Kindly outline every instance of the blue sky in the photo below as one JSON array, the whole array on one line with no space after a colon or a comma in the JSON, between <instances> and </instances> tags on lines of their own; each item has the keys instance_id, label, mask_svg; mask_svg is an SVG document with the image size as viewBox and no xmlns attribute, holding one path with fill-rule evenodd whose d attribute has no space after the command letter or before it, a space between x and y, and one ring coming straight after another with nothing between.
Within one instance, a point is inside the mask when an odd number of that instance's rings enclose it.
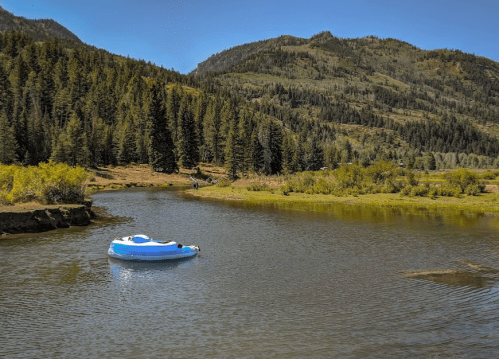
<instances>
[{"instance_id":1,"label":"blue sky","mask_svg":"<svg viewBox=\"0 0 499 359\"><path fill-rule=\"evenodd\" d=\"M23 16L30 19L50 18L60 23L78 36L84 42L117 54L145 60L186 74L211 55L241 44L276 37L284 34L307 38L319 32L328 30L335 36L352 38L373 35L383 38L391 37L405 41L424 49L446 48L457 49L499 61L499 0L328 0L288 1L256 0L248 1L226 0L48 0L0 0L0 6L17 16Z\"/></svg>"}]
</instances>

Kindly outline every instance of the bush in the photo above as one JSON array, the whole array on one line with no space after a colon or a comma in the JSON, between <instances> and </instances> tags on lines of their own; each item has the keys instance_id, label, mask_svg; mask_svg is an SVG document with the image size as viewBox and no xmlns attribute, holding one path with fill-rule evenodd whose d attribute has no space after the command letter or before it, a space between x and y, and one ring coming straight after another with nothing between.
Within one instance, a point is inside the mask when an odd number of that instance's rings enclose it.
<instances>
[{"instance_id":1,"label":"bush","mask_svg":"<svg viewBox=\"0 0 499 359\"><path fill-rule=\"evenodd\" d=\"M427 196L429 192L429 188L425 186L412 186L411 190L409 195L412 197L416 196L420 196L422 197Z\"/></svg>"},{"instance_id":2,"label":"bush","mask_svg":"<svg viewBox=\"0 0 499 359\"><path fill-rule=\"evenodd\" d=\"M249 191L271 191L271 188L269 187L267 183L254 182L245 188Z\"/></svg>"},{"instance_id":3,"label":"bush","mask_svg":"<svg viewBox=\"0 0 499 359\"><path fill-rule=\"evenodd\" d=\"M481 178L484 179L488 180L492 180L496 179L499 175L499 171L496 170L496 171L487 170L481 174Z\"/></svg>"},{"instance_id":4,"label":"bush","mask_svg":"<svg viewBox=\"0 0 499 359\"><path fill-rule=\"evenodd\" d=\"M230 186L232 182L231 181L229 178L223 177L225 178L222 178L218 181L217 186L220 187L226 187Z\"/></svg>"},{"instance_id":5,"label":"bush","mask_svg":"<svg viewBox=\"0 0 499 359\"><path fill-rule=\"evenodd\" d=\"M465 193L466 188L471 185L476 185L484 188L484 186L480 179L478 174L473 171L461 168L457 170L449 173L444 176L449 186L455 188L459 188L461 192L459 193Z\"/></svg>"},{"instance_id":6,"label":"bush","mask_svg":"<svg viewBox=\"0 0 499 359\"><path fill-rule=\"evenodd\" d=\"M56 164L51 162L42 164L38 167L4 166L0 166L0 195L2 203L19 203L31 201L35 201L47 204L62 203L78 203L83 201L85 196L85 182L88 176L84 169L80 167L70 167L65 164Z\"/></svg>"},{"instance_id":7,"label":"bush","mask_svg":"<svg viewBox=\"0 0 499 359\"><path fill-rule=\"evenodd\" d=\"M482 191L477 184L475 184L467 186L465 190L465 194L469 196L478 196Z\"/></svg>"},{"instance_id":8,"label":"bush","mask_svg":"<svg viewBox=\"0 0 499 359\"><path fill-rule=\"evenodd\" d=\"M409 185L407 185L401 189L400 194L402 196L409 196L411 192L413 186Z\"/></svg>"}]
</instances>

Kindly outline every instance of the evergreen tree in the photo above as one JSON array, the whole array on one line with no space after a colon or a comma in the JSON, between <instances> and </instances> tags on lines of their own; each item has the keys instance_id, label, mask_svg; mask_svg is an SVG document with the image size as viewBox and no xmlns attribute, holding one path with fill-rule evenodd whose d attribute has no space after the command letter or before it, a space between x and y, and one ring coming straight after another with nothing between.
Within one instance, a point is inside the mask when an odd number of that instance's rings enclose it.
<instances>
[{"instance_id":1,"label":"evergreen tree","mask_svg":"<svg viewBox=\"0 0 499 359\"><path fill-rule=\"evenodd\" d=\"M269 120L261 126L259 134L259 139L263 149L263 153L264 165L263 170L266 175L271 175L280 173L282 170L282 134L280 126L272 120Z\"/></svg>"},{"instance_id":2,"label":"evergreen tree","mask_svg":"<svg viewBox=\"0 0 499 359\"><path fill-rule=\"evenodd\" d=\"M0 61L0 109L1 109L5 112L11 113L10 110L11 105L12 101L12 95L10 87L10 83L8 80L7 74L5 70L4 69L3 65Z\"/></svg>"},{"instance_id":3,"label":"evergreen tree","mask_svg":"<svg viewBox=\"0 0 499 359\"><path fill-rule=\"evenodd\" d=\"M292 163L294 163L292 165L295 170L300 172L305 170L306 166L305 161L305 151L303 145L304 144L306 140L306 136L302 133L301 133L297 142L297 147L293 157Z\"/></svg>"},{"instance_id":4,"label":"evergreen tree","mask_svg":"<svg viewBox=\"0 0 499 359\"><path fill-rule=\"evenodd\" d=\"M13 127L9 123L5 111L2 111L2 113L0 116L0 162L6 164L10 164L16 161L17 157L16 153L17 145L16 141Z\"/></svg>"},{"instance_id":5,"label":"evergreen tree","mask_svg":"<svg viewBox=\"0 0 499 359\"><path fill-rule=\"evenodd\" d=\"M324 157L322 149L318 143L317 137L315 134L309 141L308 145L307 162L307 170L312 171L316 171L323 167L324 163Z\"/></svg>"},{"instance_id":6,"label":"evergreen tree","mask_svg":"<svg viewBox=\"0 0 499 359\"><path fill-rule=\"evenodd\" d=\"M80 119L75 112L71 116L66 129L66 154L67 158L66 160L67 164L73 166L80 165L84 166L88 165L88 160L89 154L87 140L82 128L82 124Z\"/></svg>"},{"instance_id":7,"label":"evergreen tree","mask_svg":"<svg viewBox=\"0 0 499 359\"><path fill-rule=\"evenodd\" d=\"M293 138L291 134L286 134L283 140L283 144L282 165L284 173L291 173L296 172L296 170L293 159L294 159L296 151L295 152L295 147Z\"/></svg>"},{"instance_id":8,"label":"evergreen tree","mask_svg":"<svg viewBox=\"0 0 499 359\"><path fill-rule=\"evenodd\" d=\"M264 149L261 143L259 138L260 130L259 128L255 128L252 133L251 140L251 145L252 163L252 167L253 171L258 173L264 169Z\"/></svg>"},{"instance_id":9,"label":"evergreen tree","mask_svg":"<svg viewBox=\"0 0 499 359\"><path fill-rule=\"evenodd\" d=\"M67 137L65 131L64 131L58 127L54 127L52 143L52 150L51 159L55 162L63 163L67 161L68 156L66 152L67 148Z\"/></svg>"},{"instance_id":10,"label":"evergreen tree","mask_svg":"<svg viewBox=\"0 0 499 359\"><path fill-rule=\"evenodd\" d=\"M180 106L178 116L178 147L179 159L180 165L184 168L191 168L196 166L199 162L198 141L196 127L193 114L190 108L190 103L188 94L185 92L180 102Z\"/></svg>"},{"instance_id":11,"label":"evergreen tree","mask_svg":"<svg viewBox=\"0 0 499 359\"><path fill-rule=\"evenodd\" d=\"M204 137L206 145L206 149L207 153L203 155L203 159L212 159L215 164L220 165L222 161L224 148L223 145L223 139L221 131L220 105L218 101L214 100L208 105L204 120Z\"/></svg>"},{"instance_id":12,"label":"evergreen tree","mask_svg":"<svg viewBox=\"0 0 499 359\"><path fill-rule=\"evenodd\" d=\"M155 171L162 172L171 173L179 169L175 160L174 150L174 146L168 126L166 114L166 110L162 102L159 85L154 83L151 88L151 101L149 105L149 117L151 124L150 138L149 161Z\"/></svg>"},{"instance_id":13,"label":"evergreen tree","mask_svg":"<svg viewBox=\"0 0 499 359\"><path fill-rule=\"evenodd\" d=\"M120 125L117 140L117 153L116 157L119 164L124 165L136 161L136 148L135 135L132 122L130 115L127 115L126 117Z\"/></svg>"},{"instance_id":14,"label":"evergreen tree","mask_svg":"<svg viewBox=\"0 0 499 359\"><path fill-rule=\"evenodd\" d=\"M238 145L239 139L236 128L235 124L231 124L227 137L225 151L225 161L224 166L227 172L230 179L233 180L237 179L237 173L240 168L242 148Z\"/></svg>"},{"instance_id":15,"label":"evergreen tree","mask_svg":"<svg viewBox=\"0 0 499 359\"><path fill-rule=\"evenodd\" d=\"M239 118L238 131L237 130L238 145L240 152L239 167L243 174L247 174L252 168L251 138L252 132L252 113L246 108L241 110Z\"/></svg>"},{"instance_id":16,"label":"evergreen tree","mask_svg":"<svg viewBox=\"0 0 499 359\"><path fill-rule=\"evenodd\" d=\"M175 85L168 91L166 106L166 113L168 121L169 127L175 147L178 151L181 148L178 146L179 136L178 132L179 130L179 117L180 103L183 96L183 91L181 86Z\"/></svg>"}]
</instances>

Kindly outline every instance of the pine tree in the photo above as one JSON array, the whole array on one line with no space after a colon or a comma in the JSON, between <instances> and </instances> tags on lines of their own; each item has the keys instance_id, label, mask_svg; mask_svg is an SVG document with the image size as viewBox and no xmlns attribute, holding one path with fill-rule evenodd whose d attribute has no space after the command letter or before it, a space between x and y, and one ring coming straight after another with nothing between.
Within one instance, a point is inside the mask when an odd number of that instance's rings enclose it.
<instances>
[{"instance_id":1,"label":"pine tree","mask_svg":"<svg viewBox=\"0 0 499 359\"><path fill-rule=\"evenodd\" d=\"M238 145L239 139L234 123L230 128L227 137L225 151L225 161L224 166L227 172L230 179L233 180L237 179L237 173L240 168L241 149Z\"/></svg>"},{"instance_id":2,"label":"pine tree","mask_svg":"<svg viewBox=\"0 0 499 359\"><path fill-rule=\"evenodd\" d=\"M324 156L323 151L318 142L317 136L314 134L310 139L308 144L307 159L307 170L312 171L316 171L320 169L320 168L324 166Z\"/></svg>"},{"instance_id":3,"label":"pine tree","mask_svg":"<svg viewBox=\"0 0 499 359\"><path fill-rule=\"evenodd\" d=\"M55 162L62 163L66 163L68 157L66 152L67 148L67 137L65 131L64 131L58 127L54 127L52 142L52 150L51 159Z\"/></svg>"},{"instance_id":4,"label":"pine tree","mask_svg":"<svg viewBox=\"0 0 499 359\"><path fill-rule=\"evenodd\" d=\"M286 134L284 137L282 146L283 150L282 159L282 165L284 173L292 173L297 172L293 160L296 152L295 150L295 146L293 138L291 134Z\"/></svg>"},{"instance_id":5,"label":"pine tree","mask_svg":"<svg viewBox=\"0 0 499 359\"><path fill-rule=\"evenodd\" d=\"M17 145L16 141L13 127L9 123L5 112L4 110L0 116L0 162L6 164L10 164L16 161L17 157L16 153Z\"/></svg>"},{"instance_id":6,"label":"pine tree","mask_svg":"<svg viewBox=\"0 0 499 359\"><path fill-rule=\"evenodd\" d=\"M161 98L160 89L159 85L155 83L151 88L151 98L149 106L149 118L151 125L149 148L149 162L154 170L153 171L171 173L177 171L178 167L175 160L174 149L174 145L168 125L166 115L166 111Z\"/></svg>"},{"instance_id":7,"label":"pine tree","mask_svg":"<svg viewBox=\"0 0 499 359\"><path fill-rule=\"evenodd\" d=\"M182 88L178 85L174 85L168 92L166 106L166 113L171 134L173 142L177 150L179 149L178 143L179 139L179 133L178 135L179 127L179 112L181 99L183 98L183 92Z\"/></svg>"},{"instance_id":8,"label":"pine tree","mask_svg":"<svg viewBox=\"0 0 499 359\"><path fill-rule=\"evenodd\" d=\"M193 114L190 107L189 95L185 92L181 100L178 116L178 149L180 165L184 168L191 168L195 166L199 163L199 154L197 132Z\"/></svg>"},{"instance_id":9,"label":"pine tree","mask_svg":"<svg viewBox=\"0 0 499 359\"><path fill-rule=\"evenodd\" d=\"M2 63L0 63L0 109L8 113L11 113L10 108L11 108L12 100L12 95L11 90L6 71L5 71Z\"/></svg>"},{"instance_id":10,"label":"pine tree","mask_svg":"<svg viewBox=\"0 0 499 359\"><path fill-rule=\"evenodd\" d=\"M117 143L117 153L116 157L119 164L123 165L127 164L131 162L135 162L136 158L135 156L136 152L135 133L134 133L132 121L128 114L120 125L120 128L118 132Z\"/></svg>"},{"instance_id":11,"label":"pine tree","mask_svg":"<svg viewBox=\"0 0 499 359\"><path fill-rule=\"evenodd\" d=\"M238 145L240 149L240 162L239 166L243 174L247 174L252 168L251 138L252 132L252 112L251 114L247 108L241 111L239 118L238 131L237 135L238 139Z\"/></svg>"},{"instance_id":12,"label":"pine tree","mask_svg":"<svg viewBox=\"0 0 499 359\"><path fill-rule=\"evenodd\" d=\"M252 167L253 171L258 173L263 170L264 166L264 149L260 141L259 136L260 131L259 128L255 128L252 133L251 140Z\"/></svg>"},{"instance_id":13,"label":"pine tree","mask_svg":"<svg viewBox=\"0 0 499 359\"><path fill-rule=\"evenodd\" d=\"M268 120L261 126L259 134L259 139L263 149L264 168L263 168L265 175L271 175L279 173L282 171L282 134L280 126L272 120Z\"/></svg>"},{"instance_id":14,"label":"pine tree","mask_svg":"<svg viewBox=\"0 0 499 359\"><path fill-rule=\"evenodd\" d=\"M214 99L209 105L206 112L204 119L204 137L206 145L206 149L207 153L203 155L203 160L213 159L214 164L220 165L222 161L224 148L223 143L221 131L220 105L218 101Z\"/></svg>"},{"instance_id":15,"label":"pine tree","mask_svg":"<svg viewBox=\"0 0 499 359\"><path fill-rule=\"evenodd\" d=\"M88 165L88 160L89 154L87 140L82 128L82 124L80 119L75 112L70 116L70 119L66 128L66 152L65 150L67 156L66 161L71 166L81 165L85 166Z\"/></svg>"}]
</instances>

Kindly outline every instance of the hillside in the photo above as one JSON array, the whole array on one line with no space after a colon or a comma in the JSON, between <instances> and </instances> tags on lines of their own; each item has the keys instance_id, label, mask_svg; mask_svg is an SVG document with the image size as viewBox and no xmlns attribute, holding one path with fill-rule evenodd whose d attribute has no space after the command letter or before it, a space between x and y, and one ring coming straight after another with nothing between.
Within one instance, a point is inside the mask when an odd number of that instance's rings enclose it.
<instances>
[{"instance_id":1,"label":"hillside","mask_svg":"<svg viewBox=\"0 0 499 359\"><path fill-rule=\"evenodd\" d=\"M200 78L207 76L232 94L259 104L259 109L280 119L296 133L307 127L322 125L334 129L337 145L348 139L357 151L371 151L378 146L386 151L405 152L413 150L416 156L426 152L438 153L437 162L447 155L455 165L457 156L474 154L488 157L491 164L498 155L499 113L499 64L491 60L458 51L444 50L425 51L399 40L370 37L355 39L339 39L327 31L306 39L285 36L235 47L215 55L200 64L192 74ZM383 136L380 141L369 137ZM377 146L365 145L374 141Z\"/></svg>"},{"instance_id":2,"label":"hillside","mask_svg":"<svg viewBox=\"0 0 499 359\"><path fill-rule=\"evenodd\" d=\"M19 31L32 37L36 41L46 41L56 37L62 39L69 40L77 43L81 43L81 40L74 34L66 28L53 20L49 19L28 19L16 16L0 7L0 32L13 31Z\"/></svg>"},{"instance_id":3,"label":"hillside","mask_svg":"<svg viewBox=\"0 0 499 359\"><path fill-rule=\"evenodd\" d=\"M153 65L149 62L122 57L82 43L71 37L70 32L50 20L27 20L1 10L2 24L11 28L0 33L0 163L33 165L50 160L91 167L110 165L150 164L155 171L172 173L180 168L193 169L201 162L224 167L231 179L256 172L270 175L336 167L340 163L356 163L367 166L381 160L387 160L423 170L455 168L459 166L478 168L499 168L499 84L499 65L493 61L456 51L424 51L402 41L370 37L359 39L339 39L327 32L305 39L288 36L238 46L213 56L199 66L196 72L188 76Z\"/></svg>"}]
</instances>

